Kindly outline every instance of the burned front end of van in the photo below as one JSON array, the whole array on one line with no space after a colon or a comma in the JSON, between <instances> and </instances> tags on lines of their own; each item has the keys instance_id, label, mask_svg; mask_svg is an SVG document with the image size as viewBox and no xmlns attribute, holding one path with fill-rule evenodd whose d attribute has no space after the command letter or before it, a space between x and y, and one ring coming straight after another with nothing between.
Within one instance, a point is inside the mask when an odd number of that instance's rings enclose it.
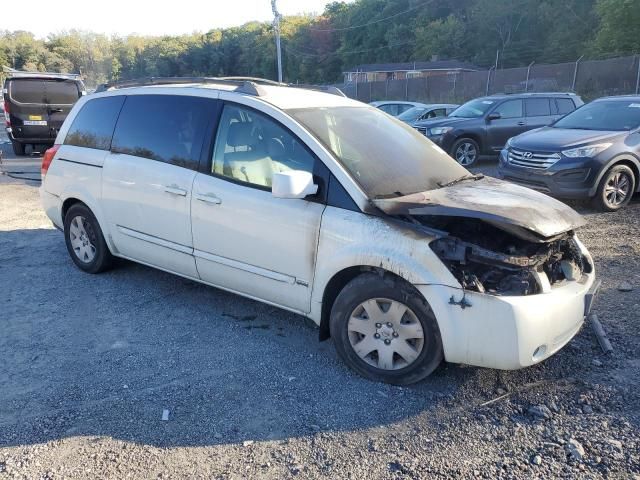
<instances>
[{"instance_id":1,"label":"burned front end of van","mask_svg":"<svg viewBox=\"0 0 640 480\"><path fill-rule=\"evenodd\" d=\"M471 176L464 181L437 189L394 198L375 201L376 206L387 214L410 223L417 229L423 228L434 238L428 245L451 275L450 281L435 285L417 286L428 300L440 323L443 337L449 336L447 357L448 361L506 369L518 368L536 363L550 356L564 346L580 329L592 303L596 287L593 260L575 233L585 222L577 212L560 202L537 192L499 180L477 176Z\"/></svg>"}]
</instances>

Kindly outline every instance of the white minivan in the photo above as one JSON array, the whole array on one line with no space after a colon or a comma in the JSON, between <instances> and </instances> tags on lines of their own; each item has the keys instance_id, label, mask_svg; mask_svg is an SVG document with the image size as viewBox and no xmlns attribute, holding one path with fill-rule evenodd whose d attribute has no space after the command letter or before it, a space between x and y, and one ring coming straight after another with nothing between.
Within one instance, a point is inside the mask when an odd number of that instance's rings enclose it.
<instances>
[{"instance_id":1,"label":"white minivan","mask_svg":"<svg viewBox=\"0 0 640 480\"><path fill-rule=\"evenodd\" d=\"M574 232L584 221L573 209L536 191L469 172L417 131L377 109L339 95L259 81L236 79L204 79L165 83L156 79L154 84L114 86L79 100L66 120L53 146L43 158L41 197L46 214L63 233L71 259L83 271L97 274L110 266L114 256L128 259L305 315L319 324L321 341L331 336L342 359L364 377L405 385L423 379L444 361L501 369L514 369L538 363L558 351L579 331L590 308L596 288L593 260Z\"/></svg>"}]
</instances>

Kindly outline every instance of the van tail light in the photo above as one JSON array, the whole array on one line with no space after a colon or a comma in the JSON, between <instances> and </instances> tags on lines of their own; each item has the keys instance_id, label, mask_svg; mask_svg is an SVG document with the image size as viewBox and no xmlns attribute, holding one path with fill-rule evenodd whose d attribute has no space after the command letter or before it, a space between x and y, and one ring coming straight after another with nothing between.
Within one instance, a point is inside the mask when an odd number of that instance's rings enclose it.
<instances>
[{"instance_id":1,"label":"van tail light","mask_svg":"<svg viewBox=\"0 0 640 480\"><path fill-rule=\"evenodd\" d=\"M41 168L41 178L43 181L45 177L53 159L57 152L60 146L56 144L50 148L45 151L42 161Z\"/></svg>"}]
</instances>

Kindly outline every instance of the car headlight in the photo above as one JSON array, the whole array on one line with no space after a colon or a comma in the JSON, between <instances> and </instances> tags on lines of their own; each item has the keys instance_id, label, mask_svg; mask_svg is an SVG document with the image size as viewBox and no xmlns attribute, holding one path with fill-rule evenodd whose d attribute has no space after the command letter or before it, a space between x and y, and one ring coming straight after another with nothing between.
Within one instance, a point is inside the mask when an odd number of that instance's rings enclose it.
<instances>
[{"instance_id":1,"label":"car headlight","mask_svg":"<svg viewBox=\"0 0 640 480\"><path fill-rule=\"evenodd\" d=\"M508 148L512 147L512 143L513 137L510 137L507 141L505 147Z\"/></svg>"},{"instance_id":2,"label":"car headlight","mask_svg":"<svg viewBox=\"0 0 640 480\"><path fill-rule=\"evenodd\" d=\"M444 134L452 130L454 128L452 127L435 127L428 130L429 134L430 135L435 136L439 136Z\"/></svg>"},{"instance_id":3,"label":"car headlight","mask_svg":"<svg viewBox=\"0 0 640 480\"><path fill-rule=\"evenodd\" d=\"M613 144L611 143L604 143L600 144L590 145L567 150L560 152L565 156L570 158L585 157L593 157L608 148Z\"/></svg>"}]
</instances>

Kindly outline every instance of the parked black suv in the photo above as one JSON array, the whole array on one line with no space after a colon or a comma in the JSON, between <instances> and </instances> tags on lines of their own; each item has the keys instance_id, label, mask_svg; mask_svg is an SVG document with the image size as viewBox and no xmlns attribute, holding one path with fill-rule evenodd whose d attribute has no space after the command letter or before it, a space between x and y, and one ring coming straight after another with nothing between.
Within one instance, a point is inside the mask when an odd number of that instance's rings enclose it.
<instances>
[{"instance_id":1,"label":"parked black suv","mask_svg":"<svg viewBox=\"0 0 640 480\"><path fill-rule=\"evenodd\" d=\"M498 173L500 177L558 197L573 198L592 198L596 205L607 212L617 210L629 202L640 182L640 96L604 97L586 105L549 126L521 134L509 140L505 149L501 152Z\"/></svg>"},{"instance_id":2,"label":"parked black suv","mask_svg":"<svg viewBox=\"0 0 640 480\"><path fill-rule=\"evenodd\" d=\"M84 84L77 75L46 73L11 72L9 77L4 81L4 104L6 124L6 129L16 155L30 154L37 145L46 148L54 143L57 133L73 105L85 92Z\"/></svg>"},{"instance_id":3,"label":"parked black suv","mask_svg":"<svg viewBox=\"0 0 640 480\"><path fill-rule=\"evenodd\" d=\"M467 167L473 165L481 155L497 155L509 138L523 132L549 124L585 103L577 95L568 93L526 93L524 94L496 95L474 99L462 105L444 119L420 121L412 125L443 148L448 153L461 164Z\"/></svg>"}]
</instances>

